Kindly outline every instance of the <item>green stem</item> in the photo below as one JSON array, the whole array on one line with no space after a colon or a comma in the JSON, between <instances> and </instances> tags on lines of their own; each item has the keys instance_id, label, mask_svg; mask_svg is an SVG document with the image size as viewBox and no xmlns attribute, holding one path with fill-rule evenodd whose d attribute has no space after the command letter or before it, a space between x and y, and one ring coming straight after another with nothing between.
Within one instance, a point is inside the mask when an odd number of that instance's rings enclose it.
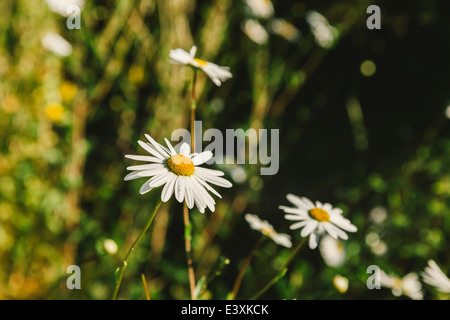
<instances>
[{"instance_id":1,"label":"green stem","mask_svg":"<svg viewBox=\"0 0 450 320\"><path fill-rule=\"evenodd\" d=\"M194 153L195 151L195 126L196 110L197 106L196 89L197 69L198 68L194 68L193 73L192 89L191 96L190 120L191 138L191 152Z\"/></svg>"},{"instance_id":2,"label":"green stem","mask_svg":"<svg viewBox=\"0 0 450 320\"><path fill-rule=\"evenodd\" d=\"M144 290L146 297L147 300L151 300L148 288L146 279L144 274L142 272L141 277L142 282L144 289Z\"/></svg>"},{"instance_id":3,"label":"green stem","mask_svg":"<svg viewBox=\"0 0 450 320\"><path fill-rule=\"evenodd\" d=\"M144 235L150 226L162 201L160 198L159 200L148 220L147 223L142 231L138 237L134 242L130 248L125 258L121 267L116 272L116 283L113 295L112 300L116 300L120 287L125 269L127 266L129 257L134 250L138 243ZM119 275L117 276L118 271Z\"/></svg>"},{"instance_id":4,"label":"green stem","mask_svg":"<svg viewBox=\"0 0 450 320\"><path fill-rule=\"evenodd\" d=\"M192 238L192 227L190 223L189 216L189 210L185 202L183 209L183 218L185 226L185 248L188 270L189 281L190 287L190 291L191 299L196 301L196 292L195 290L196 286L195 275L191 250L192 250L191 240ZM194 68L193 72L193 76L191 98L190 118L191 140L191 153L195 153L195 127L196 109L197 105L195 92L197 73L197 68Z\"/></svg>"},{"instance_id":5,"label":"green stem","mask_svg":"<svg viewBox=\"0 0 450 320\"><path fill-rule=\"evenodd\" d=\"M287 268L289 264L303 245L306 242L307 238L303 238L290 254L288 258L273 279L264 287L251 298L251 300L255 300L256 299L264 293L274 284L280 279L284 276L287 271Z\"/></svg>"},{"instance_id":6,"label":"green stem","mask_svg":"<svg viewBox=\"0 0 450 320\"><path fill-rule=\"evenodd\" d=\"M251 252L249 254L244 261L236 278L232 291L228 296L228 300L234 300L239 290L240 286L241 283L246 270L254 256L264 242L265 238L267 237L261 237L255 245Z\"/></svg>"}]
</instances>

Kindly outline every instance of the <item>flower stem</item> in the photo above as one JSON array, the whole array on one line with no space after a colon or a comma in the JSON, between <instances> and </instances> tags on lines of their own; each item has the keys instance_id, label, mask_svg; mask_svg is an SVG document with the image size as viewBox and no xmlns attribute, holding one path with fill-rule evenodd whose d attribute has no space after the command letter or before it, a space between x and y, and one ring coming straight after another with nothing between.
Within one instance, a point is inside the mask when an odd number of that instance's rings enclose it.
<instances>
[{"instance_id":1,"label":"flower stem","mask_svg":"<svg viewBox=\"0 0 450 320\"><path fill-rule=\"evenodd\" d=\"M256 299L264 293L274 284L280 279L284 276L287 271L287 268L289 264L300 249L303 245L306 242L307 238L303 238L291 253L279 271L271 281L263 288L252 297L251 300L255 300Z\"/></svg>"},{"instance_id":2,"label":"flower stem","mask_svg":"<svg viewBox=\"0 0 450 320\"><path fill-rule=\"evenodd\" d=\"M195 68L194 67L193 74L192 89L191 94L191 98L190 119L191 139L191 153L195 153L195 126L196 110L197 106L196 89L197 69Z\"/></svg>"},{"instance_id":3,"label":"flower stem","mask_svg":"<svg viewBox=\"0 0 450 320\"><path fill-rule=\"evenodd\" d=\"M141 277L141 278L144 289L146 295L146 299L151 301L146 280L145 276L142 272Z\"/></svg>"},{"instance_id":4,"label":"flower stem","mask_svg":"<svg viewBox=\"0 0 450 320\"><path fill-rule=\"evenodd\" d=\"M257 252L263 243L264 243L265 237L261 237L255 245L251 252L249 254L244 261L237 276L232 290L228 297L228 300L234 300L237 294L241 284L244 275L247 268L256 252Z\"/></svg>"},{"instance_id":5,"label":"flower stem","mask_svg":"<svg viewBox=\"0 0 450 320\"><path fill-rule=\"evenodd\" d=\"M195 280L195 276L192 257L191 250L192 227L189 220L189 211L187 206L185 202L183 209L183 213L185 228L185 247L189 278L191 299L196 301L195 289L196 285Z\"/></svg>"},{"instance_id":6,"label":"flower stem","mask_svg":"<svg viewBox=\"0 0 450 320\"><path fill-rule=\"evenodd\" d=\"M135 249L135 248L150 226L162 201L163 200L159 199L158 203L157 203L144 228L140 234L134 242L130 248L125 258L121 267L117 269L116 274L116 283L112 299L116 301L120 287L125 269L127 267L128 261L129 258L131 254Z\"/></svg>"},{"instance_id":7,"label":"flower stem","mask_svg":"<svg viewBox=\"0 0 450 320\"><path fill-rule=\"evenodd\" d=\"M185 227L185 247L189 278L191 299L196 301L196 295L195 291L196 283L191 250L192 250L191 242L192 234L192 229L189 218L189 211L186 203L184 203L183 210L183 215ZM191 152L194 153L195 147L195 127L196 109L197 105L195 89L196 85L197 70L194 68L193 75L192 88L191 99L190 118L191 140Z\"/></svg>"}]
</instances>

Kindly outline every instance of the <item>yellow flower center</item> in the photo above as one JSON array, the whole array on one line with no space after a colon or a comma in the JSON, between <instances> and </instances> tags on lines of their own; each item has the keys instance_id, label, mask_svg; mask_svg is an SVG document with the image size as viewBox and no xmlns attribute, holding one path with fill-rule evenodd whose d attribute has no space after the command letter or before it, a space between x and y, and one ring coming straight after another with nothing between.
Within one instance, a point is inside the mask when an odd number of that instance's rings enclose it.
<instances>
[{"instance_id":1,"label":"yellow flower center","mask_svg":"<svg viewBox=\"0 0 450 320\"><path fill-rule=\"evenodd\" d=\"M193 59L193 60L198 63L198 64L202 66L206 66L207 64L208 63L204 60L196 58Z\"/></svg>"},{"instance_id":2,"label":"yellow flower center","mask_svg":"<svg viewBox=\"0 0 450 320\"><path fill-rule=\"evenodd\" d=\"M178 155L174 155L170 157L167 161L167 164L170 170L177 175L185 176L189 176L193 174L195 170L195 168L193 162L187 157L183 155L179 154Z\"/></svg>"},{"instance_id":3,"label":"yellow flower center","mask_svg":"<svg viewBox=\"0 0 450 320\"><path fill-rule=\"evenodd\" d=\"M273 233L273 230L269 229L270 228L266 228L262 227L260 231L265 235L270 237Z\"/></svg>"},{"instance_id":4,"label":"yellow flower center","mask_svg":"<svg viewBox=\"0 0 450 320\"><path fill-rule=\"evenodd\" d=\"M397 289L401 289L402 287L402 283L401 279L395 278L394 278L392 286L393 286L393 288Z\"/></svg>"},{"instance_id":5,"label":"yellow flower center","mask_svg":"<svg viewBox=\"0 0 450 320\"><path fill-rule=\"evenodd\" d=\"M330 219L329 213L326 211L320 208L315 207L309 211L309 214L315 219L320 222L328 222Z\"/></svg>"}]
</instances>

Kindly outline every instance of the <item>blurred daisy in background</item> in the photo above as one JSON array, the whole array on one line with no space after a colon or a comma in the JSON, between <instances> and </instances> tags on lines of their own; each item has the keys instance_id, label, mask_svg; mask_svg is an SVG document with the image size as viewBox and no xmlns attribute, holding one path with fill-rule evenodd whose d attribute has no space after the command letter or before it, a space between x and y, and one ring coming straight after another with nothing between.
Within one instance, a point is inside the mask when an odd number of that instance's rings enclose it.
<instances>
[{"instance_id":1,"label":"blurred daisy in background","mask_svg":"<svg viewBox=\"0 0 450 320\"><path fill-rule=\"evenodd\" d=\"M339 34L338 30L334 27L330 25L328 21L323 15L316 11L308 11L306 14L306 20L310 27L315 39L316 43L320 46L324 48L329 48L333 45Z\"/></svg>"},{"instance_id":2,"label":"blurred daisy in background","mask_svg":"<svg viewBox=\"0 0 450 320\"><path fill-rule=\"evenodd\" d=\"M243 26L243 30L246 35L254 42L260 45L267 43L269 36L269 35L265 28L256 20L252 19L247 19L249 20L246 20Z\"/></svg>"},{"instance_id":3,"label":"blurred daisy in background","mask_svg":"<svg viewBox=\"0 0 450 320\"><path fill-rule=\"evenodd\" d=\"M174 193L177 201L181 202L185 201L190 210L196 205L200 212L204 213L206 206L214 213L216 203L208 191L221 198L220 194L209 185L210 184L228 188L232 186L230 182L220 176L224 175L223 171L208 169L199 166L209 160L213 155L211 151L207 151L197 154L190 154L190 147L187 143L183 143L177 152L167 139L165 139L168 148L163 146L146 134L145 136L150 143L138 141L139 145L148 152L151 156L134 155L125 155L126 158L134 160L148 162L148 164L131 166L126 169L132 172L125 176L124 180L127 181L143 177L151 177L140 187L140 193L144 194L157 187L164 186L161 195L161 200L166 203Z\"/></svg>"},{"instance_id":4,"label":"blurred daisy in background","mask_svg":"<svg viewBox=\"0 0 450 320\"><path fill-rule=\"evenodd\" d=\"M288 248L292 247L291 237L287 234L279 233L275 231L272 225L265 220L261 220L257 215L247 213L245 216L246 221L249 223L251 228L258 231L272 239L276 243L283 246Z\"/></svg>"},{"instance_id":5,"label":"blurred daisy in background","mask_svg":"<svg viewBox=\"0 0 450 320\"><path fill-rule=\"evenodd\" d=\"M381 206L376 206L370 210L369 214L369 218L372 223L376 224L380 224L384 222L386 220L387 216L387 211L385 207Z\"/></svg>"},{"instance_id":6,"label":"blurred daisy in background","mask_svg":"<svg viewBox=\"0 0 450 320\"><path fill-rule=\"evenodd\" d=\"M272 17L274 14L274 8L272 2L269 0L246 0L246 3L251 15L255 16L256 17L266 19Z\"/></svg>"},{"instance_id":7,"label":"blurred daisy in background","mask_svg":"<svg viewBox=\"0 0 450 320\"><path fill-rule=\"evenodd\" d=\"M319 247L320 252L326 264L331 267L338 267L342 265L346 257L346 253L342 242L326 234L321 241Z\"/></svg>"},{"instance_id":8,"label":"blurred daisy in background","mask_svg":"<svg viewBox=\"0 0 450 320\"><path fill-rule=\"evenodd\" d=\"M206 61L201 59L195 58L195 55L197 50L196 46L192 46L189 53L181 48L170 50L169 56L171 63L175 64L190 65L194 67L198 68L205 72L208 76L217 86L221 86L221 83L228 79L232 78L232 74L229 70L229 67L220 66L211 62Z\"/></svg>"},{"instance_id":9,"label":"blurred daisy in background","mask_svg":"<svg viewBox=\"0 0 450 320\"><path fill-rule=\"evenodd\" d=\"M343 294L343 293L347 292L349 284L349 279L340 275L336 275L333 279L333 284L338 291Z\"/></svg>"},{"instance_id":10,"label":"blurred daisy in background","mask_svg":"<svg viewBox=\"0 0 450 320\"><path fill-rule=\"evenodd\" d=\"M71 44L61 36L55 32L51 31L44 34L44 35L41 39L41 43L44 48L58 56L63 57L69 56L72 53L73 49Z\"/></svg>"},{"instance_id":11,"label":"blurred daisy in background","mask_svg":"<svg viewBox=\"0 0 450 320\"><path fill-rule=\"evenodd\" d=\"M388 249L388 247L385 241L381 240L378 233L374 232L370 232L366 234L365 240L366 244L370 247L371 250L375 255L380 256L386 253Z\"/></svg>"},{"instance_id":12,"label":"blurred daisy in background","mask_svg":"<svg viewBox=\"0 0 450 320\"><path fill-rule=\"evenodd\" d=\"M116 242L112 239L104 239L102 243L103 248L107 253L112 255L116 254L118 250L118 246Z\"/></svg>"},{"instance_id":13,"label":"blurred daisy in background","mask_svg":"<svg viewBox=\"0 0 450 320\"><path fill-rule=\"evenodd\" d=\"M411 272L402 278L395 276L391 276L387 275L384 271L381 271L380 278L381 286L392 289L392 294L397 297L404 295L409 297L414 300L423 300L422 286L416 273Z\"/></svg>"},{"instance_id":14,"label":"blurred daisy in background","mask_svg":"<svg viewBox=\"0 0 450 320\"><path fill-rule=\"evenodd\" d=\"M283 19L279 18L276 18L270 21L270 28L272 32L278 35L291 42L297 41L300 37L300 31L292 24Z\"/></svg>"},{"instance_id":15,"label":"blurred daisy in background","mask_svg":"<svg viewBox=\"0 0 450 320\"><path fill-rule=\"evenodd\" d=\"M377 232L375 232L371 231L366 234L366 244L369 246L372 253L378 256L381 256L387 252L388 248L387 243L384 241L380 239L380 237Z\"/></svg>"},{"instance_id":16,"label":"blurred daisy in background","mask_svg":"<svg viewBox=\"0 0 450 320\"><path fill-rule=\"evenodd\" d=\"M437 288L440 292L445 293L450 293L450 280L433 260L429 260L428 265L421 274L424 282L428 284Z\"/></svg>"},{"instance_id":17,"label":"blurred daisy in background","mask_svg":"<svg viewBox=\"0 0 450 320\"><path fill-rule=\"evenodd\" d=\"M83 0L45 0L50 10L61 15L61 16L68 17L75 13L73 9L74 6L79 7L77 8L81 11L83 9L85 1Z\"/></svg>"},{"instance_id":18,"label":"blurred daisy in background","mask_svg":"<svg viewBox=\"0 0 450 320\"><path fill-rule=\"evenodd\" d=\"M343 211L339 208L334 208L331 204L327 203L323 204L317 200L315 204L310 200L305 197L299 197L288 193L287 198L295 207L279 206L286 213L285 219L292 221L298 221L290 226L291 231L301 228L300 234L302 238L309 236L309 246L312 250L316 248L321 237L328 234L335 239L340 238L344 240L348 240L348 236L345 231L350 232L356 232L358 228L347 219L342 216Z\"/></svg>"}]
</instances>

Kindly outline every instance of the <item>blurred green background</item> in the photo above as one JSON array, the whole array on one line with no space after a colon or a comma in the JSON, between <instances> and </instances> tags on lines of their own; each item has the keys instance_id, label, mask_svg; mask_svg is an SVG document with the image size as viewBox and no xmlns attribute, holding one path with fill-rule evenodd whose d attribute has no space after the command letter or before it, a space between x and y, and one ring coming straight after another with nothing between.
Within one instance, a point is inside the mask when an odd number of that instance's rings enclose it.
<instances>
[{"instance_id":1,"label":"blurred green background","mask_svg":"<svg viewBox=\"0 0 450 320\"><path fill-rule=\"evenodd\" d=\"M345 241L346 262L340 267L327 267L318 249L302 248L285 276L261 297L267 299L405 299L393 296L389 289L368 290L366 268L374 264L398 276L422 271L429 259L435 259L444 272L450 271L449 233L450 229L450 30L448 1L377 1L351 0L325 1L273 1L274 13L271 17L255 17L244 1L219 0L207 1L167 0L81 1L80 29L67 29L65 16L51 10L53 1L1 0L0 11L0 299L110 299L114 288L114 272L144 225L160 193L159 189L142 196L137 192L144 179L125 183L126 168L134 162L124 159L124 154L143 154L137 142L147 132L160 143L177 128L188 128L191 69L169 64L169 49L198 47L197 57L230 67L234 77L217 88L201 71L198 76L198 118L206 128L280 129L280 170L275 176L260 176L258 165L218 166L234 184L233 188L219 191L223 196L213 214L192 210L194 263L197 280L212 273L218 261L229 258L229 262L200 295L201 299L226 299L241 264L261 234L250 229L243 215L249 211L272 223L278 231L291 234L295 244L301 239L298 231L291 231L278 205L287 205L287 192L339 206L359 230ZM119 299L145 299L140 274L145 274L152 299L189 299L189 291L184 246L182 206L173 199L160 207L152 227L130 259L119 295ZM290 251L268 240L249 266L237 298L249 298L274 276ZM373 3L381 7L381 30L366 29L366 8ZM66 268L73 263L81 267L81 290L68 290ZM349 279L349 290L342 294L331 283L337 273ZM449 298L424 284L425 299ZM47 34L54 31L67 41L60 45ZM319 27L310 18L315 11L324 17Z\"/></svg>"}]
</instances>

